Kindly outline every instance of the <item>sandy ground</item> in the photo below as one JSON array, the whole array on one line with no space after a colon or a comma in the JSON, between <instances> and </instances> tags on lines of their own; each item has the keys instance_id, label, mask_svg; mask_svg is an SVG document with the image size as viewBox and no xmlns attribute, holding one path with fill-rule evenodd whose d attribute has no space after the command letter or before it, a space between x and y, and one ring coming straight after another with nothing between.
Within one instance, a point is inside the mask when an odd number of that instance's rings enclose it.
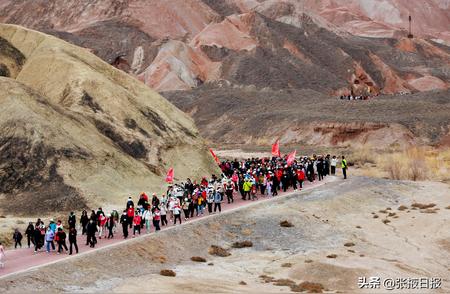
<instances>
[{"instance_id":1,"label":"sandy ground","mask_svg":"<svg viewBox=\"0 0 450 294\"><path fill-rule=\"evenodd\" d=\"M0 291L17 292L48 289L49 284L54 291L87 292L97 291L166 293L176 291L186 293L233 292L289 292L290 288L286 286L276 286L274 282L266 282L259 276L264 275L278 279L297 284L305 281L321 283L329 292L372 292L358 289L358 277L378 276L382 278L395 278L438 277L442 279L442 288L436 292L445 293L450 291L450 210L449 185L428 182L418 183L382 180L362 177L355 177L345 181L336 181L315 189L270 202L265 202L152 235L92 253L15 276L0 280ZM216 257L207 253L210 245L218 245L230 251L231 255L227 257ZM231 249L232 242L245 240L253 242L252 248ZM430 209L414 209L410 206L415 202L437 205ZM173 278L159 275L161 269L173 269L177 275ZM207 263L196 263L189 260L193 256L203 256ZM295 226L290 228L280 227L279 222L287 219ZM354 246L343 246L350 241ZM402 205L408 209L397 210ZM334 253L337 258L327 258ZM248 285L239 285L242 280ZM374 292L385 292L382 288ZM418 292L428 292L423 289Z\"/></svg>"}]
</instances>

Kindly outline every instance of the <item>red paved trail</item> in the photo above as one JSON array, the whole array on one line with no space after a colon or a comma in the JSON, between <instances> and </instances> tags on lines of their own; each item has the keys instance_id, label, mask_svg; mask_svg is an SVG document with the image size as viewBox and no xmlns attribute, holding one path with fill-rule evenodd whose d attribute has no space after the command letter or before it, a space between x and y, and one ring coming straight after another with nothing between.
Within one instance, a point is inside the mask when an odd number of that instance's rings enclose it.
<instances>
[{"instance_id":1,"label":"red paved trail","mask_svg":"<svg viewBox=\"0 0 450 294\"><path fill-rule=\"evenodd\" d=\"M0 279L16 273L23 272L41 266L56 262L63 259L69 258L73 256L77 256L75 253L71 256L65 253L58 255L55 250L50 253L45 252L45 245L41 251L34 255L34 248L11 249L6 251L6 260L5 267L0 269ZM97 238L98 242L95 248L91 248L85 245L86 237L79 235L77 241L80 254L97 250L116 244L126 242L133 238L131 233L128 240L123 239L121 226L119 225L113 239ZM298 192L291 189L284 193L279 193L279 196L271 197L265 197L258 195L259 199L254 201L243 201L239 194L234 196L234 203L230 204L226 203L226 201L222 202L222 212L238 209L252 204L279 198L285 196ZM302 191L309 190L335 179L335 177L329 176L322 182L315 181L314 183L305 182L304 187ZM183 221L185 223L196 221L209 217L208 213L206 208L206 213L202 216L192 218L187 221ZM144 228L141 232L140 236L136 235L135 239L147 235ZM169 222L169 226L160 227L162 231L175 226ZM26 239L23 239L22 244L26 243ZM154 233L153 226L150 234ZM68 240L66 240L67 246L69 246ZM129 232L133 233L130 228ZM214 217L214 214L209 215Z\"/></svg>"}]
</instances>

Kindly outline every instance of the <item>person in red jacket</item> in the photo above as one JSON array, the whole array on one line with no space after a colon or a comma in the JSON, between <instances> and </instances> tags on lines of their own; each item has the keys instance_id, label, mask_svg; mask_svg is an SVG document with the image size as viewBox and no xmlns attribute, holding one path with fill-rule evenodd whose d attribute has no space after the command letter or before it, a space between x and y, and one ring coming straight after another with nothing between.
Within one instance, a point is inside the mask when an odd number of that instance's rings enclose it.
<instances>
[{"instance_id":1,"label":"person in red jacket","mask_svg":"<svg viewBox=\"0 0 450 294\"><path fill-rule=\"evenodd\" d=\"M302 168L301 168L297 170L297 179L299 183L299 188L302 189L303 187L303 182L305 179L305 174Z\"/></svg>"},{"instance_id":2,"label":"person in red jacket","mask_svg":"<svg viewBox=\"0 0 450 294\"><path fill-rule=\"evenodd\" d=\"M138 210L136 210L136 213L133 219L134 228L133 232L133 236L134 238L135 234L137 230L140 236L141 222L141 217Z\"/></svg>"},{"instance_id":3,"label":"person in red jacket","mask_svg":"<svg viewBox=\"0 0 450 294\"><path fill-rule=\"evenodd\" d=\"M132 228L132 225L134 217L134 210L133 206L130 205L128 209L127 210L127 218L129 226L129 228Z\"/></svg>"}]
</instances>

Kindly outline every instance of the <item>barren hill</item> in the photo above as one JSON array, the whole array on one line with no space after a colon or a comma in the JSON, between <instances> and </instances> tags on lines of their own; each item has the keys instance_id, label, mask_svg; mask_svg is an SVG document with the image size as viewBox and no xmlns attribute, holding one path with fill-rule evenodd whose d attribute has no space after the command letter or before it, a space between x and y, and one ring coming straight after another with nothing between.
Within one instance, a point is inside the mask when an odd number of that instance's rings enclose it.
<instances>
[{"instance_id":1,"label":"barren hill","mask_svg":"<svg viewBox=\"0 0 450 294\"><path fill-rule=\"evenodd\" d=\"M127 196L145 190L161 191L165 171L173 165L177 178L196 175L200 176L214 171L214 165L192 120L162 97L137 80L107 64L85 49L67 43L54 37L13 25L0 25L0 68L3 76L0 80L0 107L2 111L0 118L1 133L0 138L0 193L5 193L0 199L2 209L10 209L26 213L37 211L42 212L57 209L72 209L99 203L121 203Z\"/></svg>"},{"instance_id":2,"label":"barren hill","mask_svg":"<svg viewBox=\"0 0 450 294\"><path fill-rule=\"evenodd\" d=\"M425 0L428 9L426 13L421 10L423 1L370 1L360 0L344 1L338 0L304 1L285 0L281 1L232 0L216 1L207 0L97 1L17 1L0 0L0 21L18 24L50 33L91 50L105 60L137 76L148 85L159 91L192 89L202 84L222 80L241 85L253 85L257 87L312 89L330 95L353 90L357 92L386 93L409 92L448 88L449 48L436 42L446 43L450 38L448 29L450 25L448 2L440 0ZM412 40L406 38L408 12L413 16L416 39Z\"/></svg>"}]
</instances>

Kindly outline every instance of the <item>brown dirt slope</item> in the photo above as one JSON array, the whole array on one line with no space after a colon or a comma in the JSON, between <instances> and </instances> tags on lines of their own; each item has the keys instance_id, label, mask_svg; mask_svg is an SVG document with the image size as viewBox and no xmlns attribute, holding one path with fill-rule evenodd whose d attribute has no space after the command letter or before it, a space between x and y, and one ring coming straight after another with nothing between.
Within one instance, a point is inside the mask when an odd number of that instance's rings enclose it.
<instances>
[{"instance_id":1,"label":"brown dirt slope","mask_svg":"<svg viewBox=\"0 0 450 294\"><path fill-rule=\"evenodd\" d=\"M380 96L368 101L342 101L336 98L331 98L312 90L259 91L253 88L243 87L213 87L204 86L190 91L165 92L163 95L194 118L203 136L219 144L228 143L269 145L278 136L283 143L299 143L317 146L341 146L370 143L381 148L394 144L417 143L437 144L449 130L450 122L450 100L449 90L393 96Z\"/></svg>"},{"instance_id":2,"label":"brown dirt slope","mask_svg":"<svg viewBox=\"0 0 450 294\"><path fill-rule=\"evenodd\" d=\"M163 175L169 166L175 168L177 178L195 175L200 176L214 171L215 167L192 120L162 97L135 79L107 64L86 50L47 35L12 25L0 25L0 37L4 48L15 48L0 54L0 61L9 71L20 70L15 78L1 78L0 102L2 111L0 122L2 132L0 136L1 176L0 193L5 193L0 207L22 213L33 211L40 212L44 210L67 209L102 202L120 203L127 195L146 190L162 191ZM12 56L16 58L16 63L12 65Z\"/></svg>"}]
</instances>

